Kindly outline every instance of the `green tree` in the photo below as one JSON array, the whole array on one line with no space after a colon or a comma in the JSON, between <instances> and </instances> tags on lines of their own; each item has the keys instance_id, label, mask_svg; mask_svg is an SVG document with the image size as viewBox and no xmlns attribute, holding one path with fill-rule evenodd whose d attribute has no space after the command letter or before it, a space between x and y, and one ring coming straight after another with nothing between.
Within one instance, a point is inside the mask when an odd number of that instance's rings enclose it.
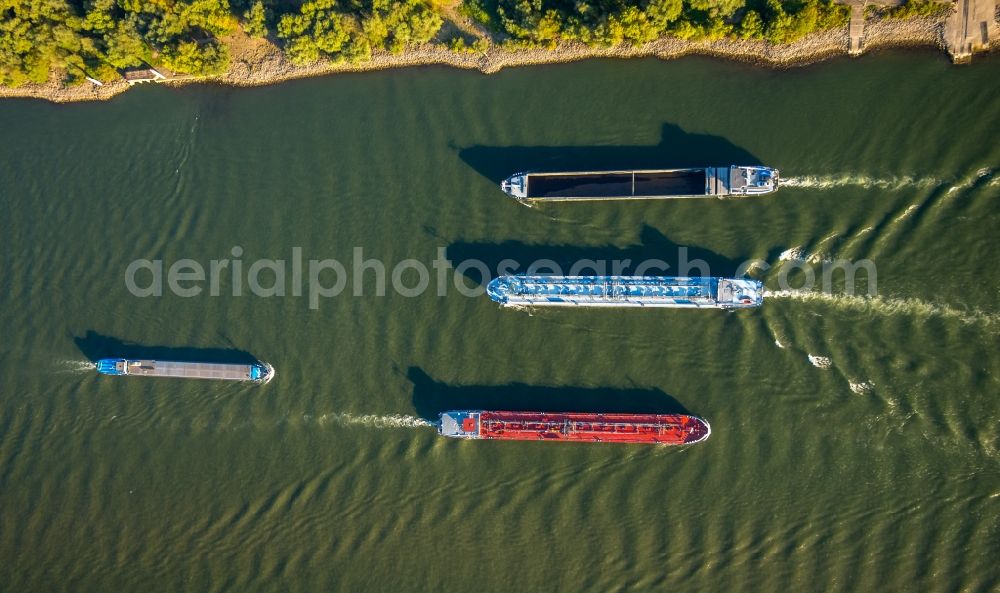
<instances>
[{"instance_id":1,"label":"green tree","mask_svg":"<svg viewBox=\"0 0 1000 593\"><path fill-rule=\"evenodd\" d=\"M727 17L732 15L745 5L745 0L686 0L689 7L694 10L703 12L713 17Z\"/></svg>"},{"instance_id":2,"label":"green tree","mask_svg":"<svg viewBox=\"0 0 1000 593\"><path fill-rule=\"evenodd\" d=\"M672 35L684 40L697 40L705 38L705 32L703 28L690 20L681 19L675 22L674 26L671 30Z\"/></svg>"},{"instance_id":3,"label":"green tree","mask_svg":"<svg viewBox=\"0 0 1000 593\"><path fill-rule=\"evenodd\" d=\"M0 10L3 17L0 21L0 83L15 86L30 82L45 82L53 70L65 68L68 64L77 63L81 53L87 50L79 33L83 22L65 0L4 0Z\"/></svg>"},{"instance_id":4,"label":"green tree","mask_svg":"<svg viewBox=\"0 0 1000 593\"><path fill-rule=\"evenodd\" d=\"M647 5L645 9L646 15L650 22L661 34L665 32L670 24L679 18L683 9L683 0L651 0Z\"/></svg>"},{"instance_id":5,"label":"green tree","mask_svg":"<svg viewBox=\"0 0 1000 593\"><path fill-rule=\"evenodd\" d=\"M423 0L373 0L371 4L363 9L362 28L371 47L386 49L393 52L402 51L408 43L428 43L437 33L443 24L442 16Z\"/></svg>"},{"instance_id":6,"label":"green tree","mask_svg":"<svg viewBox=\"0 0 1000 593\"><path fill-rule=\"evenodd\" d=\"M279 22L277 29L278 36L285 41L285 51L293 62L299 64L307 64L316 62L321 58L334 58L339 56L349 42L354 25L352 19L339 11L336 0L313 0L302 5L298 14L285 14Z\"/></svg>"},{"instance_id":7,"label":"green tree","mask_svg":"<svg viewBox=\"0 0 1000 593\"><path fill-rule=\"evenodd\" d=\"M764 24L758 12L754 10L749 10L743 17L739 25L738 34L741 39L761 39L764 35Z\"/></svg>"},{"instance_id":8,"label":"green tree","mask_svg":"<svg viewBox=\"0 0 1000 593\"><path fill-rule=\"evenodd\" d=\"M906 0L903 4L885 10L884 13L887 17L900 19L907 18L925 16L935 16L948 13L954 9L954 4L950 2L929 0Z\"/></svg>"},{"instance_id":9,"label":"green tree","mask_svg":"<svg viewBox=\"0 0 1000 593\"><path fill-rule=\"evenodd\" d=\"M263 38L267 36L268 32L267 24L268 20L268 15L263 3L261 0L256 0L247 11L243 12L243 28L247 35L257 38Z\"/></svg>"},{"instance_id":10,"label":"green tree","mask_svg":"<svg viewBox=\"0 0 1000 593\"><path fill-rule=\"evenodd\" d=\"M236 21L232 14L227 0L191 0L187 2L178 2L172 6L177 11L178 17L186 31L199 30L205 31L214 36L221 36L232 32L236 26Z\"/></svg>"},{"instance_id":11,"label":"green tree","mask_svg":"<svg viewBox=\"0 0 1000 593\"><path fill-rule=\"evenodd\" d=\"M131 21L119 21L113 30L104 32L103 39L105 50L105 59L112 65L118 68L125 68L139 65L150 60L150 50Z\"/></svg>"},{"instance_id":12,"label":"green tree","mask_svg":"<svg viewBox=\"0 0 1000 593\"><path fill-rule=\"evenodd\" d=\"M764 33L764 38L773 43L782 43L788 40L789 32L793 26L793 17L786 12L780 0L767 0L765 15L766 15L766 23Z\"/></svg>"},{"instance_id":13,"label":"green tree","mask_svg":"<svg viewBox=\"0 0 1000 593\"><path fill-rule=\"evenodd\" d=\"M846 25L849 19L849 7L835 3L830 0L806 0L802 2L791 2L784 4L779 0L768 0L763 16L765 22L763 38L774 43L787 43L795 41L812 32Z\"/></svg>"},{"instance_id":14,"label":"green tree","mask_svg":"<svg viewBox=\"0 0 1000 593\"><path fill-rule=\"evenodd\" d=\"M82 29L99 35L114 30L118 21L114 13L116 8L114 0L96 0L84 3L85 15L82 24Z\"/></svg>"},{"instance_id":15,"label":"green tree","mask_svg":"<svg viewBox=\"0 0 1000 593\"><path fill-rule=\"evenodd\" d=\"M214 40L203 43L188 41L182 42L165 50L163 57L163 61L168 68L175 71L195 75L208 75L219 74L225 71L229 64L229 55L228 48Z\"/></svg>"}]
</instances>

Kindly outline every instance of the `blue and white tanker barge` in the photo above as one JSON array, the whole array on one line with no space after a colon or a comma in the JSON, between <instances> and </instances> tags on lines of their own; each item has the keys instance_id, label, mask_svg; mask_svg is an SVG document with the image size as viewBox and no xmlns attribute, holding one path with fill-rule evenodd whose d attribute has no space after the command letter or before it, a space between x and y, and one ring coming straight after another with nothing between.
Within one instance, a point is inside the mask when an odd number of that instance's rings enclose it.
<instances>
[{"instance_id":1,"label":"blue and white tanker barge","mask_svg":"<svg viewBox=\"0 0 1000 593\"><path fill-rule=\"evenodd\" d=\"M489 283L487 292L491 299L506 307L560 306L565 307L644 307L722 309L753 308L762 305L764 292L762 283L757 280L710 277L601 276L506 275L498 277Z\"/></svg>"}]
</instances>

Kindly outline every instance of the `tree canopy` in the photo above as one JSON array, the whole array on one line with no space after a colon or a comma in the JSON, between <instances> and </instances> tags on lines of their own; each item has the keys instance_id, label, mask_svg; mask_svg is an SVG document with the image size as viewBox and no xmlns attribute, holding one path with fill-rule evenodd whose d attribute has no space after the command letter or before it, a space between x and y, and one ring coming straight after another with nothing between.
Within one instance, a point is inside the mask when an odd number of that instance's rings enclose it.
<instances>
[{"instance_id":1,"label":"tree canopy","mask_svg":"<svg viewBox=\"0 0 1000 593\"><path fill-rule=\"evenodd\" d=\"M0 0L0 82L9 85L46 81L53 70L63 70L70 81L81 79L85 75L100 78L116 77L115 70L142 65L158 56L166 67L181 73L208 74L222 72L228 65L228 52L216 38L232 31L237 24L227 0L85 0L71 3L66 0Z\"/></svg>"},{"instance_id":2,"label":"tree canopy","mask_svg":"<svg viewBox=\"0 0 1000 593\"><path fill-rule=\"evenodd\" d=\"M0 84L11 85L47 81L54 71L71 83L90 77L106 81L117 77L122 70L149 64L185 74L208 75L225 71L229 64L229 48L220 39L241 26L249 36L276 40L292 61L300 65L325 60L366 61L374 51L402 52L409 45L426 43L436 38L457 0L230 0L165 0L0 0ZM788 43L813 31L846 25L849 9L830 0L462 0L458 11L487 25L513 46L550 47L565 41L579 41L593 45L642 44L667 36L689 39L743 38ZM930 12L928 0L910 0L915 7L905 14ZM457 51L469 50L462 39L448 45Z\"/></svg>"},{"instance_id":3,"label":"tree canopy","mask_svg":"<svg viewBox=\"0 0 1000 593\"><path fill-rule=\"evenodd\" d=\"M850 9L831 0L739 0L642 0L635 2L624 0L499 0L497 12L505 32L519 44L551 46L560 41L578 40L593 45L639 44L669 35L685 39L716 39L729 36L737 36L744 39L765 39L779 43L790 42L814 31L846 25Z\"/></svg>"}]
</instances>

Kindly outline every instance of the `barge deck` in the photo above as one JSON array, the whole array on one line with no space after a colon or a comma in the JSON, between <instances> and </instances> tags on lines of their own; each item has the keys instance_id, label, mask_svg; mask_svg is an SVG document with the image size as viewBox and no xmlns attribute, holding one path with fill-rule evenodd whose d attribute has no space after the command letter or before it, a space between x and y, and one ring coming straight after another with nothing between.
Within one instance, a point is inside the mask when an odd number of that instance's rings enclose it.
<instances>
[{"instance_id":1,"label":"barge deck","mask_svg":"<svg viewBox=\"0 0 1000 593\"><path fill-rule=\"evenodd\" d=\"M455 410L441 413L439 417L438 431L442 436L467 439L640 443L675 445L691 444L705 441L711 435L711 426L704 420L695 416L680 414L659 415L653 414L560 412L526 412L470 410Z\"/></svg>"},{"instance_id":2,"label":"barge deck","mask_svg":"<svg viewBox=\"0 0 1000 593\"><path fill-rule=\"evenodd\" d=\"M95 365L100 374L123 376L139 376L240 381L267 383L274 375L274 368L265 363L241 364L189 362L131 359L102 359Z\"/></svg>"},{"instance_id":3,"label":"barge deck","mask_svg":"<svg viewBox=\"0 0 1000 593\"><path fill-rule=\"evenodd\" d=\"M690 198L764 195L773 191L777 188L778 170L757 165L653 170L557 172L550 173L530 172L518 173L509 177L501 183L501 189L513 198L523 201L557 201Z\"/></svg>"}]
</instances>

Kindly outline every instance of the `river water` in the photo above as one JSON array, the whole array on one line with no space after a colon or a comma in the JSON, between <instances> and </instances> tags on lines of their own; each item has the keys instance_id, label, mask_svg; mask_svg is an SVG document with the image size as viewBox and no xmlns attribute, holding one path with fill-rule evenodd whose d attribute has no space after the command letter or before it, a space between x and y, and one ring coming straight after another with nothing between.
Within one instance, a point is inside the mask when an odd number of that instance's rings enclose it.
<instances>
[{"instance_id":1,"label":"river water","mask_svg":"<svg viewBox=\"0 0 1000 593\"><path fill-rule=\"evenodd\" d=\"M994 55L957 68L936 54L900 52L779 71L708 59L602 61L509 70L489 76L437 67L326 77L255 89L143 86L104 104L0 103L0 276L0 589L8 591L727 591L988 591L1000 586L999 271L993 259L1000 244L1000 62ZM770 292L762 308L748 311L614 310L507 311L475 292L504 258L527 264L663 260L672 271L703 264L714 274L733 274L748 261ZM786 185L766 199L519 206L497 190L498 179L517 170L659 167L759 162L780 168ZM451 408L687 412L705 417L714 429L708 442L686 447L456 441L438 437L430 424L438 412ZM268 386L97 376L88 361L112 355L232 361L260 358L278 370ZM207 279L167 282L170 266L203 268ZM833 265L871 265L850 281ZM135 296L152 287L161 264L162 296ZM141 261L130 292L125 270Z\"/></svg>"}]
</instances>

